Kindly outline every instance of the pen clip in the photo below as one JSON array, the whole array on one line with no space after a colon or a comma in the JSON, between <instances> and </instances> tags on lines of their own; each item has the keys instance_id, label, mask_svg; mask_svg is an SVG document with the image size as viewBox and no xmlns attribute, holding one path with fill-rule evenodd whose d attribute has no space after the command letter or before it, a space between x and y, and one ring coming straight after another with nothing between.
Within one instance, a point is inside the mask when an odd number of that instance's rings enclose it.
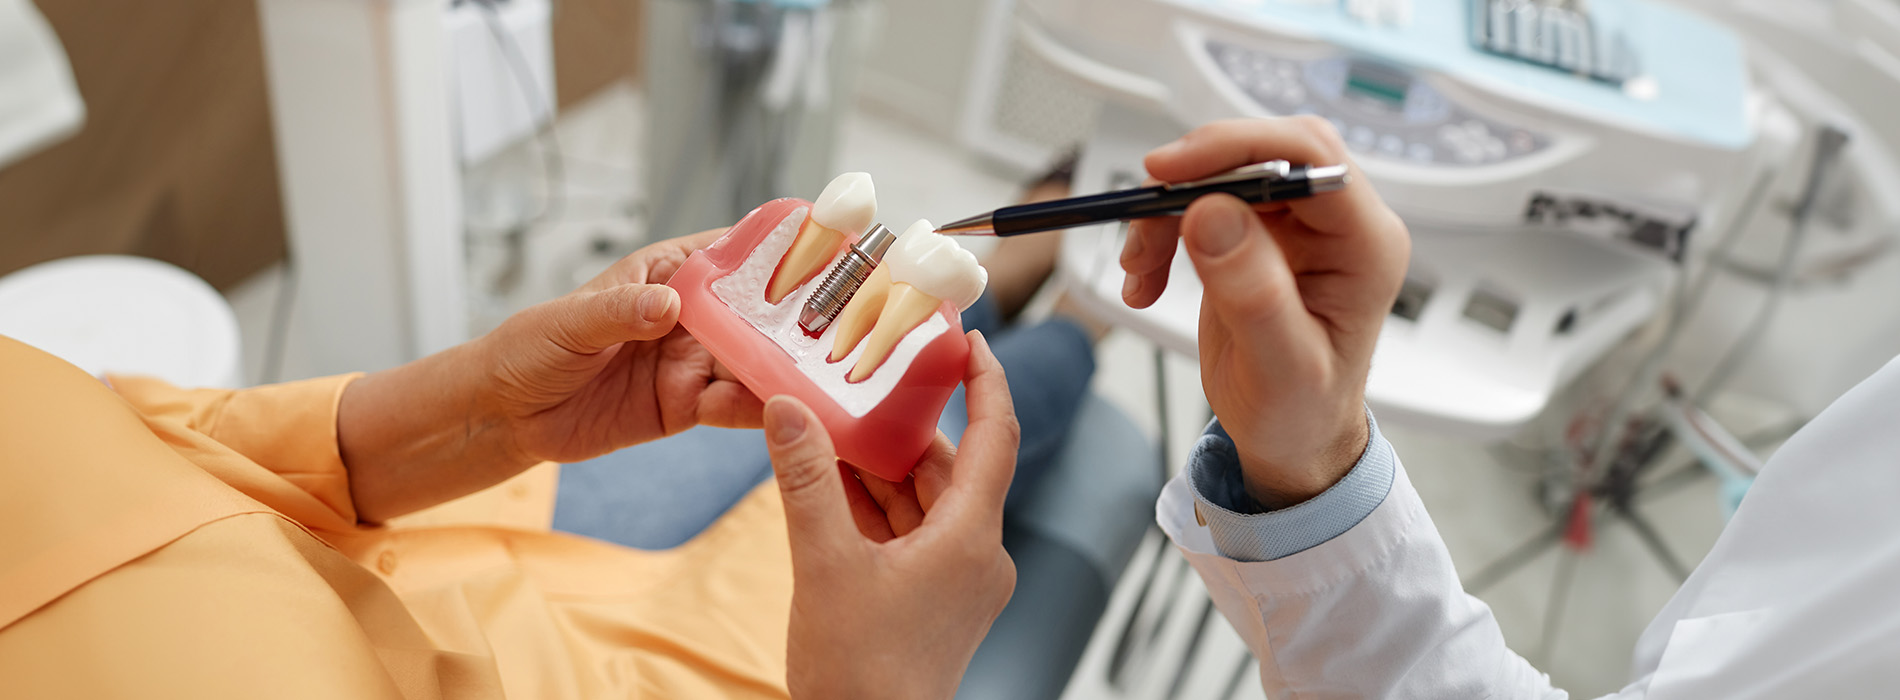
<instances>
[{"instance_id":1,"label":"pen clip","mask_svg":"<svg viewBox=\"0 0 1900 700\"><path fill-rule=\"evenodd\" d=\"M1273 160L1242 167L1226 173L1198 180L1180 183L1164 184L1163 188L1168 190L1191 188L1234 182L1260 180L1259 181L1288 179L1292 170L1291 164L1285 160Z\"/></svg>"}]
</instances>

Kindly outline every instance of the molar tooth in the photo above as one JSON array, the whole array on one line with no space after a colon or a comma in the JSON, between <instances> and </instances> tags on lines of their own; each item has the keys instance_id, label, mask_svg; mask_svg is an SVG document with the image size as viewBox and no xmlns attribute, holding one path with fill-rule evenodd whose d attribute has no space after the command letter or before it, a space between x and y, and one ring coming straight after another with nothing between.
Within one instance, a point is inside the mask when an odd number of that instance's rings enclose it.
<instances>
[{"instance_id":1,"label":"molar tooth","mask_svg":"<svg viewBox=\"0 0 1900 700\"><path fill-rule=\"evenodd\" d=\"M834 337L834 345L827 361L835 363L845 358L869 334L879 318L893 285L888 267L880 265L870 275L833 322L837 330Z\"/></svg>"},{"instance_id":2,"label":"molar tooth","mask_svg":"<svg viewBox=\"0 0 1900 700\"><path fill-rule=\"evenodd\" d=\"M892 284L880 314L865 343L865 349L847 377L849 382L857 383L868 377L882 365L904 336L920 325L939 309L944 301L920 291L908 283L897 282Z\"/></svg>"},{"instance_id":3,"label":"molar tooth","mask_svg":"<svg viewBox=\"0 0 1900 700\"><path fill-rule=\"evenodd\" d=\"M859 382L873 374L887 359L898 343L947 301L960 311L969 307L981 294L987 282L987 273L970 253L948 237L938 234L929 221L921 220L910 226L891 248L878 271L888 270L891 285L876 322L864 344L864 350L848 376L850 382ZM839 355L834 343L834 357Z\"/></svg>"},{"instance_id":4,"label":"molar tooth","mask_svg":"<svg viewBox=\"0 0 1900 700\"><path fill-rule=\"evenodd\" d=\"M812 206L793 243L776 268L768 284L766 298L769 303L778 304L788 295L820 273L838 252L849 236L860 234L871 224L876 212L875 190L870 175L860 172L841 174L829 183Z\"/></svg>"}]
</instances>

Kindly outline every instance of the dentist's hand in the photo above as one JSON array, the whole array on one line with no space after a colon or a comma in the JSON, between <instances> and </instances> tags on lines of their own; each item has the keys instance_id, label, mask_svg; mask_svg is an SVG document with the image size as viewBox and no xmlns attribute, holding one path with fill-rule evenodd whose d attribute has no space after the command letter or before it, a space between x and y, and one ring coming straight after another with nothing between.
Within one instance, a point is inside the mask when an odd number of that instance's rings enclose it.
<instances>
[{"instance_id":1,"label":"dentist's hand","mask_svg":"<svg viewBox=\"0 0 1900 700\"><path fill-rule=\"evenodd\" d=\"M1316 496L1344 476L1363 453L1369 430L1363 411L1365 384L1374 345L1403 279L1409 254L1408 231L1355 167L1350 184L1342 190L1288 202L1252 207L1227 194L1202 197L1181 218L1140 221L1133 225L1120 261L1127 275L1124 300L1138 309L1153 304L1165 287L1177 240L1181 240L1205 288L1199 327L1199 350L1203 385L1212 408L1237 445L1248 493L1270 509L1293 505ZM1165 183L1193 180L1249 164L1276 159L1319 166L1350 162L1336 131L1322 118L1296 118L1216 121L1148 154L1144 163L1152 177Z\"/></svg>"},{"instance_id":2,"label":"dentist's hand","mask_svg":"<svg viewBox=\"0 0 1900 700\"><path fill-rule=\"evenodd\" d=\"M788 684L793 698L834 700L951 698L975 650L1012 593L1016 570L1001 544L1003 502L1013 475L1019 431L1003 371L980 334L971 334L971 358L965 377L970 422L959 451L940 435L908 479L897 485L839 463L825 428L808 408L790 396L775 397L765 405L765 431L787 518L794 577L788 645Z\"/></svg>"},{"instance_id":3,"label":"dentist's hand","mask_svg":"<svg viewBox=\"0 0 1900 700\"><path fill-rule=\"evenodd\" d=\"M656 243L626 257L577 291L522 311L485 336L408 364L366 376L348 385L338 404L337 442L350 474L352 499L360 521L377 522L480 490L510 477L540 461L577 461L704 424L732 427L759 427L763 404L677 324L681 299L665 283L692 252L717 240L723 229Z\"/></svg>"}]
</instances>

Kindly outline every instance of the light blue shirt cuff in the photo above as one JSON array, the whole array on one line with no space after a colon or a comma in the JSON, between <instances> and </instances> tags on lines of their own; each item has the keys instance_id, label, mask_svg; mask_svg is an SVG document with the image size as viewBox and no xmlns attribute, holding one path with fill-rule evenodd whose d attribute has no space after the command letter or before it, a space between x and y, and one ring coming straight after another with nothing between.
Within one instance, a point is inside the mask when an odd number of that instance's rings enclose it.
<instances>
[{"instance_id":1,"label":"light blue shirt cuff","mask_svg":"<svg viewBox=\"0 0 1900 700\"><path fill-rule=\"evenodd\" d=\"M1234 560L1253 562L1274 560L1313 548L1347 532L1373 512L1389 494L1395 475L1396 456L1368 410L1369 440L1363 455L1348 474L1329 489L1306 502L1268 512L1246 493L1235 445L1218 420L1212 421L1195 447L1188 465L1188 479L1200 514L1220 555Z\"/></svg>"}]
</instances>

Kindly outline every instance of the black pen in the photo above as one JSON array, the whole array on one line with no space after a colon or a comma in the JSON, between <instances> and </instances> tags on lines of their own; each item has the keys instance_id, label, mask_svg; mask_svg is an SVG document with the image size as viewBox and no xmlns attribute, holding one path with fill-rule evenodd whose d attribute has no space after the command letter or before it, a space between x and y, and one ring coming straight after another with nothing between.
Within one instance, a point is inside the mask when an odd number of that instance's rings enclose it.
<instances>
[{"instance_id":1,"label":"black pen","mask_svg":"<svg viewBox=\"0 0 1900 700\"><path fill-rule=\"evenodd\" d=\"M1285 161L1269 161L1201 180L1120 191L1007 207L947 224L936 230L945 235L992 235L1002 237L1101 223L1182 214L1194 200L1206 194L1227 193L1254 204L1295 199L1344 188L1349 179L1347 166L1294 166Z\"/></svg>"}]
</instances>

